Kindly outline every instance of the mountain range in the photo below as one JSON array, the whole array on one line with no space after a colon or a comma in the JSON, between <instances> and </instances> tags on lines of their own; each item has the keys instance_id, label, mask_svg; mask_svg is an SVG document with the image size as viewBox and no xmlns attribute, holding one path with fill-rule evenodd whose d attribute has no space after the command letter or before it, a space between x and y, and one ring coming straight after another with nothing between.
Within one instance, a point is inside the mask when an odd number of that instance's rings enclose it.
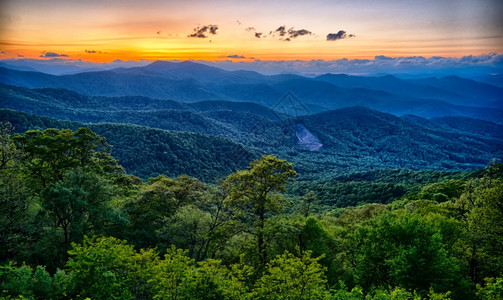
<instances>
[{"instance_id":1,"label":"mountain range","mask_svg":"<svg viewBox=\"0 0 503 300\"><path fill-rule=\"evenodd\" d=\"M192 62L183 62L179 63L158 61L145 66L56 76L43 73L0 68L0 82L11 85L33 88L62 88L71 90L83 95L95 97L101 96L112 97L140 96L164 100L172 100L185 103L205 101L220 101L249 102L273 108L286 93L292 93L305 106L302 115L348 107L361 106L401 116L410 114L426 118L449 116L461 116L501 123L503 119L503 88L474 80L452 76L437 78L402 79L389 75L373 77L327 74L312 78L289 74L268 76L249 71L229 71Z\"/></svg>"},{"instance_id":2,"label":"mountain range","mask_svg":"<svg viewBox=\"0 0 503 300\"><path fill-rule=\"evenodd\" d=\"M288 115L256 103L244 102L216 101L184 102L154 99L142 96L90 96L64 89L47 88L31 89L23 87L0 84L0 108L11 109L2 111L0 120L12 122L19 133L32 128L41 129L49 127L64 128L76 128L88 125L99 134L104 136L114 147L114 154L129 172L145 179L163 173L175 176L184 173L206 180L213 180L231 172L233 168L246 166L248 161L266 153L272 153L292 161L301 175L298 180L310 179L319 180L356 172L391 168L455 170L480 168L485 166L494 158L503 158L503 125L479 119L452 116L426 119L415 115L397 116L363 107L342 108L306 115ZM293 104L288 102L272 107L278 109L282 105Z\"/></svg>"}]
</instances>

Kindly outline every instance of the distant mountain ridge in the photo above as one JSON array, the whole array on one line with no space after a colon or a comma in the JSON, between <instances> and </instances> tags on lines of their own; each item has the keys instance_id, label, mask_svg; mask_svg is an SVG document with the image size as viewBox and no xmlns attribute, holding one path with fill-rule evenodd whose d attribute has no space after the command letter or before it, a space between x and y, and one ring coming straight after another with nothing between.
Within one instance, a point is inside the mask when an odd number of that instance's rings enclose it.
<instances>
[{"instance_id":1,"label":"distant mountain ridge","mask_svg":"<svg viewBox=\"0 0 503 300\"><path fill-rule=\"evenodd\" d=\"M270 141L276 135L281 135L283 131L279 123L289 117L278 112L258 104L246 102L208 101L189 103L130 96L118 97L89 97L69 90L48 88L38 89L30 89L0 84L0 107L66 120L95 123L100 122L110 122L129 123L163 129L204 133L225 137L241 142L254 144L258 139L263 139L260 135L266 135ZM408 122L430 129L439 129L448 131L468 133L488 137L499 137L502 126L491 122L461 117L445 117L428 120L420 117L406 115L402 118ZM317 118L327 113L322 113L303 117L306 119ZM266 129L268 133L257 134L253 131ZM451 120L450 125L446 124L447 120Z\"/></svg>"},{"instance_id":2,"label":"distant mountain ridge","mask_svg":"<svg viewBox=\"0 0 503 300\"><path fill-rule=\"evenodd\" d=\"M70 75L57 76L39 73L0 68L0 81L6 84L34 88L62 88L69 89L88 96L142 96L151 98L186 102L213 101L217 100L226 101L251 102L271 107L287 92L292 91L308 107L311 113L353 106L362 106L397 115L415 114L422 117L463 116L487 120L500 123L503 109L503 88L454 76L439 78L415 79L400 79L394 76L366 77L328 74L309 79L298 75L282 75L268 76L249 71L228 71L192 62L177 63L158 61L143 67L121 68L97 72L87 72Z\"/></svg>"}]
</instances>

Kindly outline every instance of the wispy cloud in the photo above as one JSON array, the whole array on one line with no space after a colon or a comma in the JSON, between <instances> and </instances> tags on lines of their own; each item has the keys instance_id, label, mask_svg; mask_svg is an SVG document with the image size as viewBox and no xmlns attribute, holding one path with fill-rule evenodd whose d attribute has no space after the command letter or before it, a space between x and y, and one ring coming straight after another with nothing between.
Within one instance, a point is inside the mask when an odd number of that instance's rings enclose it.
<instances>
[{"instance_id":1,"label":"wispy cloud","mask_svg":"<svg viewBox=\"0 0 503 300\"><path fill-rule=\"evenodd\" d=\"M347 38L352 38L356 36L353 34L347 34L346 31L342 30L340 30L336 33L330 33L326 36L326 40L329 41L334 41Z\"/></svg>"},{"instance_id":2,"label":"wispy cloud","mask_svg":"<svg viewBox=\"0 0 503 300\"><path fill-rule=\"evenodd\" d=\"M281 25L283 26L279 26L276 30L270 32L270 34L276 35L277 34L280 38L280 40L289 41L300 36L308 35L312 35L312 32L306 29L302 29L296 30L292 27L287 30L285 25Z\"/></svg>"},{"instance_id":3,"label":"wispy cloud","mask_svg":"<svg viewBox=\"0 0 503 300\"><path fill-rule=\"evenodd\" d=\"M237 59L245 59L246 57L240 55L234 54L235 55L230 55L226 56L226 58Z\"/></svg>"},{"instance_id":4,"label":"wispy cloud","mask_svg":"<svg viewBox=\"0 0 503 300\"><path fill-rule=\"evenodd\" d=\"M263 34L263 32L258 32L255 27L250 26L245 29L248 32L253 32L253 33L256 38L260 38L265 37Z\"/></svg>"},{"instance_id":5,"label":"wispy cloud","mask_svg":"<svg viewBox=\"0 0 503 300\"><path fill-rule=\"evenodd\" d=\"M297 30L292 27L288 29L285 25L282 25L273 30L269 31L268 35L262 31L258 31L254 26L250 26L245 29L248 32L252 32L255 38L265 38L269 37L274 38L279 38L279 40L290 41L300 36L308 35L312 35L313 33L306 29L301 29Z\"/></svg>"},{"instance_id":6,"label":"wispy cloud","mask_svg":"<svg viewBox=\"0 0 503 300\"><path fill-rule=\"evenodd\" d=\"M39 56L41 57L44 58L49 58L64 57L68 57L68 55L66 54L60 54L53 52L46 52Z\"/></svg>"},{"instance_id":7,"label":"wispy cloud","mask_svg":"<svg viewBox=\"0 0 503 300\"><path fill-rule=\"evenodd\" d=\"M188 37L199 38L206 38L210 35L217 35L218 25L213 25L209 24L211 25L206 25L201 27L197 27L193 29L194 33L188 35Z\"/></svg>"},{"instance_id":8,"label":"wispy cloud","mask_svg":"<svg viewBox=\"0 0 503 300\"><path fill-rule=\"evenodd\" d=\"M299 36L307 35L311 35L312 33L312 32L305 29L295 30L292 28L290 29L289 29L288 33L290 37L291 38L295 38Z\"/></svg>"},{"instance_id":9,"label":"wispy cloud","mask_svg":"<svg viewBox=\"0 0 503 300\"><path fill-rule=\"evenodd\" d=\"M87 50L86 48L85 53L90 54L100 54L103 52L96 50Z\"/></svg>"}]
</instances>

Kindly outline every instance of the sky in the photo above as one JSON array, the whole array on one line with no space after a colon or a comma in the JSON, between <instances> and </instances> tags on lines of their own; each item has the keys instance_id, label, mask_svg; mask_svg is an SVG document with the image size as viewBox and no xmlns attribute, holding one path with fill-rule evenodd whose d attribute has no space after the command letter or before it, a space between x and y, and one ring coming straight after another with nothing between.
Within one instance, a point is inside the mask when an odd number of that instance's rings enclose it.
<instances>
[{"instance_id":1,"label":"sky","mask_svg":"<svg viewBox=\"0 0 503 300\"><path fill-rule=\"evenodd\" d=\"M393 58L422 57L429 59L437 57L447 58L480 57L503 54L503 0L352 0L258 0L254 1L224 0L138 0L0 0L0 59L14 59L61 60L104 63L118 61L194 60L215 62L224 61L237 63L258 62L304 62L354 60L358 61L373 60L384 57Z\"/></svg>"}]
</instances>

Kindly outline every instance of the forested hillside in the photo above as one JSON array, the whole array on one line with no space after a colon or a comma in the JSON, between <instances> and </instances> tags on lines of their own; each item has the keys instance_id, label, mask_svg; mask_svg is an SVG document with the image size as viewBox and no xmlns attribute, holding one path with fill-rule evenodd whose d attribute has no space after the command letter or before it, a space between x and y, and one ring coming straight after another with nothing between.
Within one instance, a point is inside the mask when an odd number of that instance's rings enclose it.
<instances>
[{"instance_id":1,"label":"forested hillside","mask_svg":"<svg viewBox=\"0 0 503 300\"><path fill-rule=\"evenodd\" d=\"M221 182L208 184L186 175L171 178L163 175L143 181L125 172L112 155L106 141L88 128L32 130L13 135L11 124L2 123L0 169L1 230L0 241L0 296L6 298L63 299L153 299L366 299L500 299L503 295L503 212L500 205L503 198L503 165L496 160L484 169L468 172L385 170L333 177L333 184L293 182L300 175L295 165L270 154L253 161L248 167L231 173ZM339 190L342 183L349 183L361 203L373 202L376 198L366 190L388 190L392 198L381 198L381 203L350 206L357 202L341 203L337 197L351 192ZM52 122L41 117L40 122Z\"/></svg>"},{"instance_id":2,"label":"forested hillside","mask_svg":"<svg viewBox=\"0 0 503 300\"><path fill-rule=\"evenodd\" d=\"M221 178L238 169L246 166L248 160L259 157L259 152L223 138L187 132L179 132L155 129L139 126L114 123L109 123L85 125L77 122L62 121L44 117L39 117L8 110L0 110L0 119L8 121L13 125L15 132L23 132L29 129L63 128L77 129L80 127L87 126L105 138L112 147L112 153L124 168L128 172L144 179L162 174L170 176L178 176L182 174L188 174L199 178L205 181L212 181Z\"/></svg>"},{"instance_id":3,"label":"forested hillside","mask_svg":"<svg viewBox=\"0 0 503 300\"><path fill-rule=\"evenodd\" d=\"M449 170L481 168L494 158L501 158L503 154L503 125L481 120L462 117L449 117L426 119L409 115L400 118L392 115L361 107L347 108L302 116L290 116L256 104L220 101L187 103L138 97L90 97L61 89L31 89L2 85L1 107L13 109L59 119L95 123L127 123L163 129L199 133L226 138L265 153L280 155L295 163L305 179L316 179L329 177L336 173L347 173L390 168L429 169L442 169ZM298 128L302 128L318 145L312 147L299 140ZM129 171L144 178L160 170L137 173L130 164L125 164ZM123 160L122 152L128 150L116 148L118 158ZM23 131L33 127L22 125L19 130ZM11 118L17 119L11 112Z\"/></svg>"}]
</instances>

